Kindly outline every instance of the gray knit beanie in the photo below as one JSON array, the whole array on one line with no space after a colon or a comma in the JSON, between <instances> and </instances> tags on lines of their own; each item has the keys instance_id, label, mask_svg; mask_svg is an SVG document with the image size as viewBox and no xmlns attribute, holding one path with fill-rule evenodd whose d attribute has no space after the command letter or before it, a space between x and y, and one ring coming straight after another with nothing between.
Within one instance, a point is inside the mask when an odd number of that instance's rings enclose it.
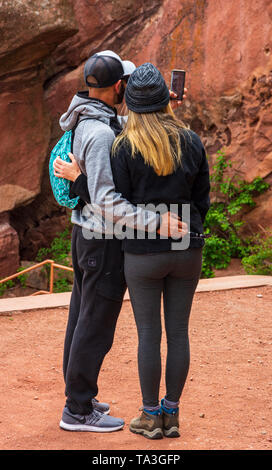
<instances>
[{"instance_id":1,"label":"gray knit beanie","mask_svg":"<svg viewBox=\"0 0 272 470\"><path fill-rule=\"evenodd\" d=\"M160 72L152 63L145 63L144 64L136 68L129 78L125 92L125 99L128 109L137 113L146 113L159 111L169 103L170 97L168 88L166 85L165 81Z\"/></svg>"}]
</instances>

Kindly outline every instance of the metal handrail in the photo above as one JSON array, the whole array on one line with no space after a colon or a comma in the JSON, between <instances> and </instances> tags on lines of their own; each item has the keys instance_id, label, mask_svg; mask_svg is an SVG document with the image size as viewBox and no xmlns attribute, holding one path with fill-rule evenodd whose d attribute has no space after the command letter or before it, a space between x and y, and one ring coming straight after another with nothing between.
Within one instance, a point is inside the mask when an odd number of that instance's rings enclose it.
<instances>
[{"instance_id":1,"label":"metal handrail","mask_svg":"<svg viewBox=\"0 0 272 470\"><path fill-rule=\"evenodd\" d=\"M54 268L62 269L67 270L71 272L73 272L73 268L55 263L54 260L47 259L30 267L27 268L5 278L0 280L0 284L13 279L25 273L38 268L46 264L50 264L50 270L49 287L49 291L43 291L43 290L35 292L36 293L31 294L31 296L42 294L46 294L50 293L51 294L53 293L54 273Z\"/></svg>"}]
</instances>

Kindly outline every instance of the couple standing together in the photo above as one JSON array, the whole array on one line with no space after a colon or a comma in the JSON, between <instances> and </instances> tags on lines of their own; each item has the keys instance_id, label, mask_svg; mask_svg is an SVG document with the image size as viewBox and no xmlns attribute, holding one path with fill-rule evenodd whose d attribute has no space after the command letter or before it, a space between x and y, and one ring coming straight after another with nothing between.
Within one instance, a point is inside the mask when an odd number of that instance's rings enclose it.
<instances>
[{"instance_id":1,"label":"couple standing together","mask_svg":"<svg viewBox=\"0 0 272 470\"><path fill-rule=\"evenodd\" d=\"M172 249L172 242L189 235L187 224L181 221L182 205L189 204L190 230L199 233L203 231L203 223L209 207L209 170L204 148L199 137L175 117L172 109L169 90L159 70L152 64L146 63L137 68L129 61L124 61L112 51L104 51L91 56L84 65L84 76L88 91L75 95L66 113L61 116L60 125L64 131L74 129L72 163L67 163L57 159L54 165L55 175L71 180L70 195L80 197L78 205L72 213L72 253L74 280L65 339L63 369L64 373L66 402L60 423L61 428L72 431L112 432L123 428L124 420L109 415L109 405L96 400L98 391L97 382L103 359L112 346L117 319L120 312L125 291L128 287L138 334L138 367L143 406L142 414L131 421L129 429L150 439L179 436L179 402L188 372L190 357L188 331L189 317L193 298L201 270L203 239L191 237L187 249ZM159 394L161 375L161 299L162 293L167 346L167 355L165 379L166 395L160 400ZM137 236L119 237L109 231L106 220L110 215L117 227L121 220ZM115 105L120 104L124 96L128 112L127 120L117 115ZM162 214L150 209L150 204L157 206L162 203L167 209ZM178 216L170 212L171 204L178 206Z\"/></svg>"}]
</instances>

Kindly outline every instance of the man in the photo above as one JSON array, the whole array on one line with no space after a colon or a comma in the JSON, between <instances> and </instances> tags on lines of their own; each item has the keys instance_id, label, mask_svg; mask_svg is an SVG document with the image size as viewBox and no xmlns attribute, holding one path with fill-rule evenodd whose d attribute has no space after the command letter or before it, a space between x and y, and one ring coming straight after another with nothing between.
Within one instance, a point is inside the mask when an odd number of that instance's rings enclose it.
<instances>
[{"instance_id":1,"label":"man","mask_svg":"<svg viewBox=\"0 0 272 470\"><path fill-rule=\"evenodd\" d=\"M160 216L154 212L146 211L142 208L133 206L115 191L110 164L110 154L113 141L121 129L114 106L122 102L125 89L125 77L132 72L131 63L121 60L119 56L111 51L104 51L90 57L85 64L84 75L88 88L88 92L79 92L73 99L68 110L60 119L60 124L63 130L71 130L77 123L73 143L73 150L82 173L87 176L88 188L91 203L90 210L81 209L73 211L72 218L74 225L72 237L72 254L74 273L74 281L65 340L63 366L67 400L59 426L65 430L107 432L121 429L124 425L124 420L106 415L109 410L108 405L99 403L94 399L98 392L97 381L99 372L104 358L112 345L116 324L121 308L126 286L123 271L123 255L121 249L121 241L113 236L112 226L108 227L105 221L111 215L114 223L124 219L129 226L152 231L160 230L161 235L180 235L181 222L173 224L170 232L169 220L177 222L168 212Z\"/></svg>"}]
</instances>

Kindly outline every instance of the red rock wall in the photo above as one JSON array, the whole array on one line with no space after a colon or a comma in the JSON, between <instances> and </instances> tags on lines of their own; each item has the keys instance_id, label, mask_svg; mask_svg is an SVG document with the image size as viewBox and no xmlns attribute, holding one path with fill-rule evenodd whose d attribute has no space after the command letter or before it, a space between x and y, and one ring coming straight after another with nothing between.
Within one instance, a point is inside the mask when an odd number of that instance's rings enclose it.
<instances>
[{"instance_id":1,"label":"red rock wall","mask_svg":"<svg viewBox=\"0 0 272 470\"><path fill-rule=\"evenodd\" d=\"M54 203L49 185L47 168L49 152L61 133L57 121L68 105L75 91L83 87L82 69L85 59L97 50L113 49L123 57L134 61L138 65L149 60L158 66L169 84L171 68L184 68L187 72L188 99L178 113L202 137L209 155L214 158L218 149L225 148L226 154L234 161L234 169L243 177L250 180L259 175L272 182L272 120L271 116L272 96L272 6L270 0L228 0L138 0L93 1L81 0L25 1L7 0L2 5L0 26L4 33L0 49L0 84L1 131L2 143L0 153L1 174L0 179L0 212L9 211L11 223L19 233L21 257L28 258L35 256L39 246L51 241L57 229L65 226L66 212ZM271 225L271 191L262 196L250 220L252 227ZM16 25L16 40L13 32Z\"/></svg>"},{"instance_id":2,"label":"red rock wall","mask_svg":"<svg viewBox=\"0 0 272 470\"><path fill-rule=\"evenodd\" d=\"M0 158L0 234L0 277L15 273L19 265L19 244L18 235L13 227L17 228L16 223L19 219L12 211L18 207L22 223L27 222L23 209L41 193L41 189L43 170L48 151L51 132L51 124L49 115L45 105L43 84L46 76L44 61L60 43L77 31L71 4L62 0L54 0L50 3L46 0L4 0L0 6L0 28L1 32L0 55L0 131L1 135ZM33 225L38 224L39 216L30 208L29 215ZM23 229L19 234L23 245L25 232ZM26 242L31 245L31 239Z\"/></svg>"},{"instance_id":3,"label":"red rock wall","mask_svg":"<svg viewBox=\"0 0 272 470\"><path fill-rule=\"evenodd\" d=\"M163 71L169 83L171 68L183 68L187 70L188 99L186 106L180 113L203 137L208 153L213 154L220 148L225 147L228 155L237 162L244 177L251 179L257 175L265 177L271 173L272 157L271 125L272 121L271 107L272 73L272 5L270 0L244 1L235 1L205 0L176 2L164 1L161 13L144 31L145 48L139 51L139 42L133 49L139 63L146 60L146 51L150 57Z\"/></svg>"}]
</instances>

